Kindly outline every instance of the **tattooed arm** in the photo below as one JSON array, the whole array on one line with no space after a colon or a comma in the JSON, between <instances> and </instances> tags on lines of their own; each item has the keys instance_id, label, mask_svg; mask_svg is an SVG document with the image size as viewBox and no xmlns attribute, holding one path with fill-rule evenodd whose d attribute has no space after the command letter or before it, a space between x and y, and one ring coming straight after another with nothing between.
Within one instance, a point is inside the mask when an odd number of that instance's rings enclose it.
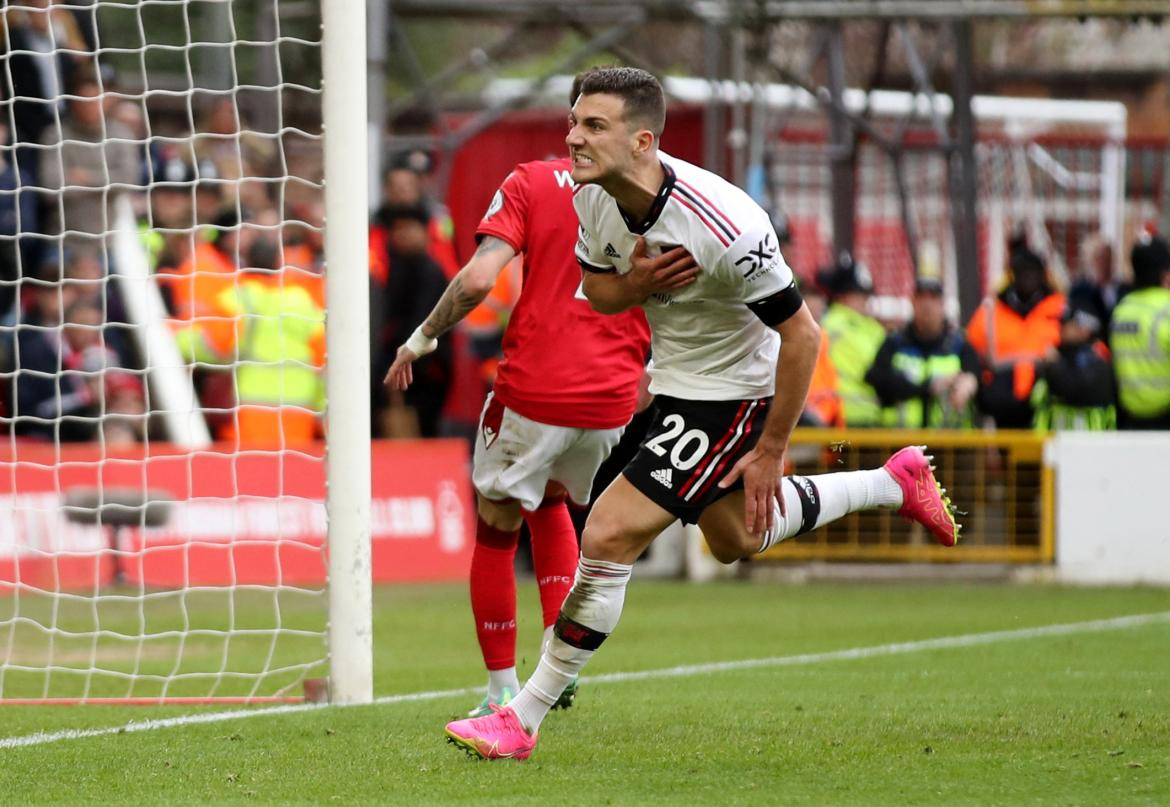
<instances>
[{"instance_id":1,"label":"tattooed arm","mask_svg":"<svg viewBox=\"0 0 1170 807\"><path fill-rule=\"evenodd\" d=\"M450 330L487 297L501 272L517 252L505 241L490 235L483 238L471 259L450 282L439 301L418 329L424 338L434 340ZM383 382L392 389L405 390L413 381L412 364L419 356L419 351L410 349L409 343L399 346L396 357Z\"/></svg>"}]
</instances>

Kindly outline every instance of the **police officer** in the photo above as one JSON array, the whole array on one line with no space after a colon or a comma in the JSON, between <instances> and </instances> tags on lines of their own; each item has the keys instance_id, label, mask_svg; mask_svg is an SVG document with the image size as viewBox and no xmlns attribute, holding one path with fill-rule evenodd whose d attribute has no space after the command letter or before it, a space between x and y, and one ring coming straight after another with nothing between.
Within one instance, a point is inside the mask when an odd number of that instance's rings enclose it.
<instances>
[{"instance_id":1,"label":"police officer","mask_svg":"<svg viewBox=\"0 0 1170 807\"><path fill-rule=\"evenodd\" d=\"M876 392L865 380L865 376L886 336L885 328L865 311L874 287L869 272L863 265L856 263L848 253L842 253L835 265L821 270L817 277L818 282L827 292L831 301L821 322L822 329L828 334L830 359L838 377L838 389L842 402L845 424L849 427L875 427L880 425L881 407Z\"/></svg>"},{"instance_id":2,"label":"police officer","mask_svg":"<svg viewBox=\"0 0 1170 807\"><path fill-rule=\"evenodd\" d=\"M887 337L865 377L881 398L883 426L921 428L960 428L972 426L974 399L980 360L963 333L946 322L943 287L938 279L923 277L916 281L913 302L913 318L903 329L893 332Z\"/></svg>"},{"instance_id":3,"label":"police officer","mask_svg":"<svg viewBox=\"0 0 1170 807\"><path fill-rule=\"evenodd\" d=\"M1123 429L1140 430L1170 429L1170 246L1164 238L1144 236L1134 245L1131 254L1135 289L1125 296L1114 310L1110 333L1110 342L1118 388L1118 426Z\"/></svg>"},{"instance_id":4,"label":"police officer","mask_svg":"<svg viewBox=\"0 0 1170 807\"><path fill-rule=\"evenodd\" d=\"M1082 298L1068 302L1061 318L1061 341L1037 365L1037 379L1030 398L1035 412L1034 428L1039 431L1080 430L1111 430L1116 428L1116 414L1113 372L1107 348L1099 339L1101 322L1097 315L1101 311L1088 300Z\"/></svg>"}]
</instances>

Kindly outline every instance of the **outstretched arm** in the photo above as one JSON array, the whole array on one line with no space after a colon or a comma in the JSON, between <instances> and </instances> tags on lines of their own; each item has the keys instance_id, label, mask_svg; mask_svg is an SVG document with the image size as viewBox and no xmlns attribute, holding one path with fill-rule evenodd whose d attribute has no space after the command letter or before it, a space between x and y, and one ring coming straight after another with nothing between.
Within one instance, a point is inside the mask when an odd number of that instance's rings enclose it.
<instances>
[{"instance_id":1,"label":"outstretched arm","mask_svg":"<svg viewBox=\"0 0 1170 807\"><path fill-rule=\"evenodd\" d=\"M420 357L433 351L437 345L437 339L457 324L487 297L501 272L517 252L503 239L488 235L483 238L471 259L453 278L432 311L406 342L398 348L397 355L384 380L385 384L394 390L405 390L413 382L412 363Z\"/></svg>"}]
</instances>

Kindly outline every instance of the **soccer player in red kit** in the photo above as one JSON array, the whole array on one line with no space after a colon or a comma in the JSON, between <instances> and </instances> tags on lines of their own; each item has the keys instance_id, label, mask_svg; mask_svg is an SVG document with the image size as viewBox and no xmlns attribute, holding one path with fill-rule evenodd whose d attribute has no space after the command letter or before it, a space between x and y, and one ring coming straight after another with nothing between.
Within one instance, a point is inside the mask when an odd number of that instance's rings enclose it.
<instances>
[{"instance_id":1,"label":"soccer player in red kit","mask_svg":"<svg viewBox=\"0 0 1170 807\"><path fill-rule=\"evenodd\" d=\"M477 635L489 675L487 695L471 716L488 715L493 706L506 705L519 688L515 665L516 610L514 560L522 518L531 531L533 562L541 599L546 640L577 572L577 538L564 500L587 503L596 471L615 445L633 414L649 345L649 329L640 308L612 317L595 312L580 292L581 274L574 250L578 232L569 159L518 164L497 191L477 229L478 247L473 257L453 279L433 311L398 351L385 383L402 390L412 381L411 362L435 348L437 338L456 324L487 296L500 272L516 254L524 254L522 290L503 337L503 354L494 389L485 404L475 443L472 478L477 492L478 523L470 577L470 593ZM644 266L647 288L663 292L691 283L697 269L680 249ZM569 682L557 703L570 706L577 684Z\"/></svg>"}]
</instances>

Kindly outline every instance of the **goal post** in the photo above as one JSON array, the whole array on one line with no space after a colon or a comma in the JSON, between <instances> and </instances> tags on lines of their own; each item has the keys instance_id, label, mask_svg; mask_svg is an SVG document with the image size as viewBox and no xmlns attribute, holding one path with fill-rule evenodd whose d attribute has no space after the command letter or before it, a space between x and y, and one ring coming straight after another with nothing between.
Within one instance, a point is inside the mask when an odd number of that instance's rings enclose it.
<instances>
[{"instance_id":1,"label":"goal post","mask_svg":"<svg viewBox=\"0 0 1170 807\"><path fill-rule=\"evenodd\" d=\"M370 703L373 695L370 409L365 3L354 0L293 4L272 0L57 0L9 0L0 15L0 195L0 204L18 208L0 222L0 469L0 704L63 703L175 704L262 703L328 698L337 703Z\"/></svg>"},{"instance_id":2,"label":"goal post","mask_svg":"<svg viewBox=\"0 0 1170 807\"><path fill-rule=\"evenodd\" d=\"M367 187L365 4L349 0L323 0L323 31L324 119L327 300L333 301L335 316L327 316L327 424L328 434L327 487L328 495L330 699L341 703L363 703L372 700L372 600L370 511L370 402L366 393L370 374L369 337L368 300L367 201L362 190Z\"/></svg>"}]
</instances>

